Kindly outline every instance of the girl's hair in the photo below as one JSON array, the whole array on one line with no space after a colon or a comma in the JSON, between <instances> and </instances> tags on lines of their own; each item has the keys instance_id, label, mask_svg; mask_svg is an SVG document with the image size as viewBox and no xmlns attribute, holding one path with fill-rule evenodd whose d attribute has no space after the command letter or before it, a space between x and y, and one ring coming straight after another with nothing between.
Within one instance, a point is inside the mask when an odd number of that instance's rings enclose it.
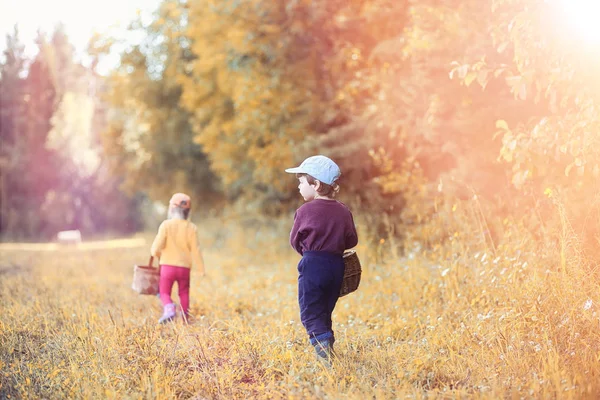
<instances>
[{"instance_id":1,"label":"girl's hair","mask_svg":"<svg viewBox=\"0 0 600 400\"><path fill-rule=\"evenodd\" d=\"M168 209L168 219L180 219L187 220L189 216L190 209L184 209L180 207L174 206L170 206Z\"/></svg>"},{"instance_id":2,"label":"girl's hair","mask_svg":"<svg viewBox=\"0 0 600 400\"><path fill-rule=\"evenodd\" d=\"M331 185L319 181L321 185L318 188L317 192L320 196L333 197L338 193L340 189L338 184L335 182ZM306 177L307 181L310 185L315 185L317 180L317 179L310 175L305 173L297 173L295 177L299 178L303 176Z\"/></svg>"}]
</instances>

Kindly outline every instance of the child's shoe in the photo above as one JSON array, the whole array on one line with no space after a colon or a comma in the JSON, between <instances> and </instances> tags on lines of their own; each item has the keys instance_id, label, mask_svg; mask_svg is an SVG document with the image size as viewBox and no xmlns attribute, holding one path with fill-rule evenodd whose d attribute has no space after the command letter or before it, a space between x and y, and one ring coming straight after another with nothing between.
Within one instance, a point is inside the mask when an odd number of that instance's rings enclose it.
<instances>
[{"instance_id":1,"label":"child's shoe","mask_svg":"<svg viewBox=\"0 0 600 400\"><path fill-rule=\"evenodd\" d=\"M157 323L162 324L168 322L174 319L176 315L175 304L171 303L164 306L164 310L163 314Z\"/></svg>"},{"instance_id":2,"label":"child's shoe","mask_svg":"<svg viewBox=\"0 0 600 400\"><path fill-rule=\"evenodd\" d=\"M329 339L323 339L325 340L317 341L313 346L316 352L317 359L323 363L326 367L331 368L331 362L335 356L333 345L333 340Z\"/></svg>"}]
</instances>

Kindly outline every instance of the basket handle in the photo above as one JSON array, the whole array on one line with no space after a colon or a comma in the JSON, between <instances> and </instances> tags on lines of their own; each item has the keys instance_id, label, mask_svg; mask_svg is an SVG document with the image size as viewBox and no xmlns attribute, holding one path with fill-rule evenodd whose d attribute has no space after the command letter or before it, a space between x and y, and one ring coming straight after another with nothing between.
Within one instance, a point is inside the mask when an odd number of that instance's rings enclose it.
<instances>
[{"instance_id":1,"label":"basket handle","mask_svg":"<svg viewBox=\"0 0 600 400\"><path fill-rule=\"evenodd\" d=\"M153 256L150 256L149 260L148 265L150 268L155 268L153 267L153 263L154 257ZM159 274L160 274L161 268L160 269L160 264L158 264L156 268L157 269Z\"/></svg>"}]
</instances>

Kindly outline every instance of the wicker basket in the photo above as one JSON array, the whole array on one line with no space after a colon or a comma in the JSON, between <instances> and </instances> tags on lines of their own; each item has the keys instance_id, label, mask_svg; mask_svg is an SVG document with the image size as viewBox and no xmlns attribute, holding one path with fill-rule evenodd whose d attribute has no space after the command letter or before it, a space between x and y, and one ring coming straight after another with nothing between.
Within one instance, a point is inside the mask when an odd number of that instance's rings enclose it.
<instances>
[{"instance_id":1,"label":"wicker basket","mask_svg":"<svg viewBox=\"0 0 600 400\"><path fill-rule=\"evenodd\" d=\"M345 268L344 275L340 292L340 297L342 297L357 290L361 279L361 275L362 271L360 261L355 251L353 250L347 250L343 256Z\"/></svg>"},{"instance_id":2,"label":"wicker basket","mask_svg":"<svg viewBox=\"0 0 600 400\"><path fill-rule=\"evenodd\" d=\"M132 287L133 290L140 294L149 295L155 295L159 293L160 268L153 268L153 257L150 257L148 265L144 266L134 265L134 273Z\"/></svg>"}]
</instances>

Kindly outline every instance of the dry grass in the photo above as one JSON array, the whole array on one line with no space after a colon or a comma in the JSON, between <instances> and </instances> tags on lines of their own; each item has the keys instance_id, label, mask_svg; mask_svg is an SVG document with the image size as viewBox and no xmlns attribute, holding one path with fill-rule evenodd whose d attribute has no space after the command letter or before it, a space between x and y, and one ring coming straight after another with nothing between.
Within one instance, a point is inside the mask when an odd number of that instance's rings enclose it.
<instances>
[{"instance_id":1,"label":"dry grass","mask_svg":"<svg viewBox=\"0 0 600 400\"><path fill-rule=\"evenodd\" d=\"M133 264L147 261L147 247L115 248L59 248L46 252L0 247L0 398L195 398L329 398L333 399L398 398L596 398L600 393L599 298L592 273L576 266L543 265L535 256L518 255L511 249L500 246L495 252L471 252L457 239L436 248L435 252L418 252L382 263L382 248L359 247L365 271L360 290L340 300L333 316L340 359L330 371L316 363L300 322L296 296L296 255L287 246L285 225L257 229L258 225L216 221L203 231L208 271L205 280L192 276L191 303L195 318L189 326L179 321L162 327L155 323L161 312L159 299L136 295L130 288Z\"/></svg>"}]
</instances>

